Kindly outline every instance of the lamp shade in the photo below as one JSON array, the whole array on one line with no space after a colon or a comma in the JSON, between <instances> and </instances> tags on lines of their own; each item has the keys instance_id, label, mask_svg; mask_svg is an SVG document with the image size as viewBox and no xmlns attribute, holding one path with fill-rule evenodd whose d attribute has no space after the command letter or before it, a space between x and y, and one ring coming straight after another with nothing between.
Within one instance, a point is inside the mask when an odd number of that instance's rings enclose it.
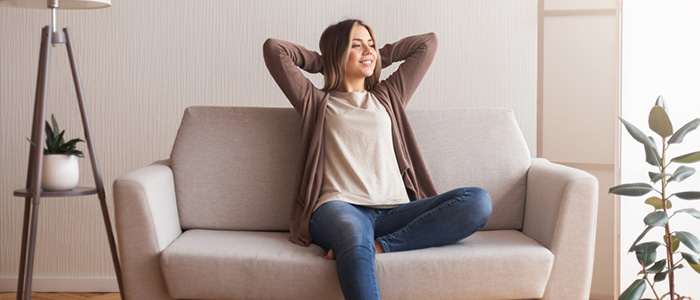
<instances>
[{"instance_id":1,"label":"lamp shade","mask_svg":"<svg viewBox=\"0 0 700 300\"><path fill-rule=\"evenodd\" d=\"M92 9L105 8L111 6L111 0L59 0L59 9ZM48 8L48 0L0 0L0 5L11 6L15 7L28 8L35 8L44 9Z\"/></svg>"}]
</instances>

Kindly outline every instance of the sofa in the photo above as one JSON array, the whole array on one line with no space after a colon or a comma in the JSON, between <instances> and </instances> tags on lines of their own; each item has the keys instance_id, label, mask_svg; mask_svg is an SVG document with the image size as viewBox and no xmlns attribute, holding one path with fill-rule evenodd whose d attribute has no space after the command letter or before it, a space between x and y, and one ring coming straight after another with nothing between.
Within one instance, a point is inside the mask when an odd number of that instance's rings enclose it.
<instances>
[{"instance_id":1,"label":"sofa","mask_svg":"<svg viewBox=\"0 0 700 300\"><path fill-rule=\"evenodd\" d=\"M124 295L129 300L151 299L343 299L334 261L323 259L324 251L314 244L304 247L289 242L288 224L299 151L300 116L291 108L227 107L191 107L186 109L169 158L120 176L114 183L115 218L123 273ZM490 193L493 203L493 213L485 227L473 235L453 245L377 255L376 266L382 299L588 299L592 275L598 188L597 179L585 172L532 157L512 111L499 108L478 109L409 110L408 115L425 160L439 193L465 185L482 187Z\"/></svg>"}]
</instances>

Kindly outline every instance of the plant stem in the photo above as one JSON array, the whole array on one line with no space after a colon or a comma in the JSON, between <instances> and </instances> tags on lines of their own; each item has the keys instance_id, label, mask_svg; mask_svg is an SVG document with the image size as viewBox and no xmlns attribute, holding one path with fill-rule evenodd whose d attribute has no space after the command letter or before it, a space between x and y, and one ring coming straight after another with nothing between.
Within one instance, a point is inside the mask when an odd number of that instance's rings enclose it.
<instances>
[{"instance_id":1,"label":"plant stem","mask_svg":"<svg viewBox=\"0 0 700 300\"><path fill-rule=\"evenodd\" d=\"M660 299L655 289L654 288L654 283L648 279L648 274L645 267L643 265L644 277L644 278L647 282L651 289L654 294L654 295L657 300L661 300Z\"/></svg>"},{"instance_id":2,"label":"plant stem","mask_svg":"<svg viewBox=\"0 0 700 300\"><path fill-rule=\"evenodd\" d=\"M670 226L670 220L668 220L664 226L665 230L665 234L664 241L666 245L667 267L669 271L668 275L669 283L669 289L670 299L673 300L675 299L675 287L673 265L674 267L673 256L673 249ZM664 136L662 139L662 168L661 173L665 174L667 165L666 162L666 152L667 146L666 139ZM668 200L666 196L666 191L667 181L665 177L662 180L662 203L664 212L668 214L666 202Z\"/></svg>"}]
</instances>

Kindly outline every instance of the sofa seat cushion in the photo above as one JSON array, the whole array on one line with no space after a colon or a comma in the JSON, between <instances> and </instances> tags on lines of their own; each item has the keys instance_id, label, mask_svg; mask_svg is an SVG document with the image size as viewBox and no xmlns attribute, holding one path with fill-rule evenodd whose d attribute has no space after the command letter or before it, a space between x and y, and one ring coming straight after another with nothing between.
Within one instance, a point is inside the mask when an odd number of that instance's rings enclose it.
<instances>
[{"instance_id":1,"label":"sofa seat cushion","mask_svg":"<svg viewBox=\"0 0 700 300\"><path fill-rule=\"evenodd\" d=\"M288 232L274 232L190 230L185 232L162 253L161 266L169 293L174 299L343 299L336 273L335 261L323 259L324 251L318 246L301 247L288 241ZM530 238L516 230L499 230L495 231L481 231L453 245L411 251L379 254L376 263L382 299L507 299L538 298L542 297L555 258L551 252Z\"/></svg>"}]
</instances>

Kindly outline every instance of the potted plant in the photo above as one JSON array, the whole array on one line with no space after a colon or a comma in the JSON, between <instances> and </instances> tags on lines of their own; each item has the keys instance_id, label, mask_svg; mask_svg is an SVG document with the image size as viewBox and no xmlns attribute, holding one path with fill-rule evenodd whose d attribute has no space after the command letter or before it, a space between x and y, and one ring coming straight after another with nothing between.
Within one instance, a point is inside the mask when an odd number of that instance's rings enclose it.
<instances>
[{"instance_id":1,"label":"potted plant","mask_svg":"<svg viewBox=\"0 0 700 300\"><path fill-rule=\"evenodd\" d=\"M53 113L51 116L51 125L46 120L45 129L46 138L45 141L46 147L44 151L42 179L42 189L47 190L68 190L72 189L77 185L79 178L79 170L78 157L85 157L81 151L76 149L77 143L84 141L80 139L72 139L67 142L64 139L65 130L60 130ZM36 147L31 141L32 145Z\"/></svg>"},{"instance_id":2,"label":"potted plant","mask_svg":"<svg viewBox=\"0 0 700 300\"><path fill-rule=\"evenodd\" d=\"M679 214L685 214L700 220L700 211L691 208L672 210L674 200L700 200L700 191L670 192L669 184L682 181L692 176L697 170L686 165L700 161L700 151L694 152L668 159L668 148L674 144L680 144L686 135L700 126L700 118L696 118L674 132L672 125L667 113L664 98L659 96L649 115L649 128L659 136L662 142L658 148L655 139L647 135L633 125L621 118L620 119L631 136L644 145L647 163L652 166L653 171L648 172L651 184L645 182L623 184L610 188L609 193L625 196L640 197L653 193L651 197L646 197L644 202L654 208L643 220L646 227L629 248L629 252L634 252L641 267L638 277L620 296L619 300L640 299L647 287L651 288L655 299L688 300L692 298L680 294L675 289L675 271L688 267L700 274L700 262L698 256L700 252L700 240L693 233L670 226L671 220ZM663 234L662 241L642 241L649 232L655 230ZM655 284L668 280L668 293L660 294ZM674 171L670 168L673 164L680 165ZM661 258L657 260L658 250Z\"/></svg>"}]
</instances>

